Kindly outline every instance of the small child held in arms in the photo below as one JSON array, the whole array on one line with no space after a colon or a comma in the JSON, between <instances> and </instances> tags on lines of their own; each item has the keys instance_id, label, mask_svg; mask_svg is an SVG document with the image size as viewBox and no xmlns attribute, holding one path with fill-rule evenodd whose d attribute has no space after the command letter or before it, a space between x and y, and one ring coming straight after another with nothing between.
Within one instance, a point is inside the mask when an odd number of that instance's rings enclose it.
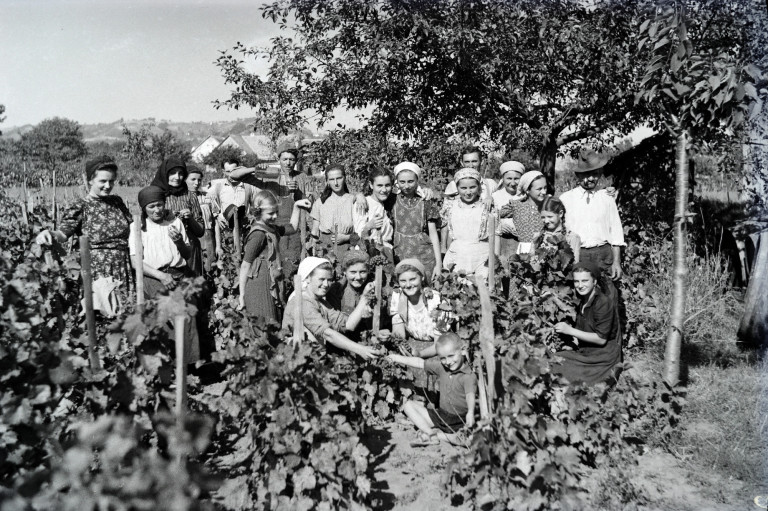
<instances>
[{"instance_id":1,"label":"small child held in arms","mask_svg":"<svg viewBox=\"0 0 768 511\"><path fill-rule=\"evenodd\" d=\"M454 333L446 333L437 338L436 345L437 357L427 360L417 357L408 357L392 354L386 357L392 362L424 370L429 374L437 376L440 400L438 409L427 408L423 403L411 400L405 403L403 411L420 431L420 445L437 444L439 439L458 444L457 432L465 426L471 427L474 423L475 394L477 389L477 381L467 361L460 337Z\"/></svg>"}]
</instances>

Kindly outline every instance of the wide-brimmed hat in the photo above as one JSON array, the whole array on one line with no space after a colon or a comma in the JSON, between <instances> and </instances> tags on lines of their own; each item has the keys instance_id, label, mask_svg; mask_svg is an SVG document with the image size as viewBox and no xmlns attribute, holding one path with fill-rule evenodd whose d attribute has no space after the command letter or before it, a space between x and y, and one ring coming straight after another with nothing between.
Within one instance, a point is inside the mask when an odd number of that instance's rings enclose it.
<instances>
[{"instance_id":1,"label":"wide-brimmed hat","mask_svg":"<svg viewBox=\"0 0 768 511\"><path fill-rule=\"evenodd\" d=\"M575 173L589 172L595 170L603 168L610 160L610 155L598 152L590 149L582 150L577 160L577 165L574 169Z\"/></svg>"}]
</instances>

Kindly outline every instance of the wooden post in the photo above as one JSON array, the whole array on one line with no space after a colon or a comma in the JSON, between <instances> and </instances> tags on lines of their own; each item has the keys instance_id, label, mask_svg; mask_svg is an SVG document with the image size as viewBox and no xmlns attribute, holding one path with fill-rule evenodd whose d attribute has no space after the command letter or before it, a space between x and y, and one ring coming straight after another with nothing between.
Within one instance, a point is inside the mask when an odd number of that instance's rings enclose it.
<instances>
[{"instance_id":1,"label":"wooden post","mask_svg":"<svg viewBox=\"0 0 768 511\"><path fill-rule=\"evenodd\" d=\"M308 255L307 246L308 241L307 236L306 213L302 208L299 213L299 221L301 241L301 260L305 259Z\"/></svg>"},{"instance_id":2,"label":"wooden post","mask_svg":"<svg viewBox=\"0 0 768 511\"><path fill-rule=\"evenodd\" d=\"M21 203L22 211L22 218L25 226L29 226L28 210L26 197L25 196Z\"/></svg>"},{"instance_id":3,"label":"wooden post","mask_svg":"<svg viewBox=\"0 0 768 511\"><path fill-rule=\"evenodd\" d=\"M488 406L489 412L492 412L492 402L494 398L495 391L495 375L496 367L494 351L495 337L493 322L492 305L489 292L482 278L474 278L477 288L481 306L481 315L479 336L481 348L485 362L488 376L487 387Z\"/></svg>"},{"instance_id":4,"label":"wooden post","mask_svg":"<svg viewBox=\"0 0 768 511\"><path fill-rule=\"evenodd\" d=\"M93 307L93 295L90 242L87 234L79 237L80 242L81 270L83 285L88 343L87 347L91 369L96 372L101 369L100 362L95 350L96 342L96 334L95 313Z\"/></svg>"},{"instance_id":5,"label":"wooden post","mask_svg":"<svg viewBox=\"0 0 768 511\"><path fill-rule=\"evenodd\" d=\"M57 184L56 171L55 168L52 172L52 193L51 202L52 200L51 212L54 229L55 231L57 228Z\"/></svg>"},{"instance_id":6,"label":"wooden post","mask_svg":"<svg viewBox=\"0 0 768 511\"><path fill-rule=\"evenodd\" d=\"M133 225L132 225L135 243L135 255L133 263L134 263L136 283L136 306L139 311L143 310L145 301L144 294L143 250L143 244L141 226L141 215L134 215L133 218Z\"/></svg>"},{"instance_id":7,"label":"wooden post","mask_svg":"<svg viewBox=\"0 0 768 511\"><path fill-rule=\"evenodd\" d=\"M378 337L381 320L381 298L382 290L383 270L382 266L378 265L375 270L375 297L376 301L373 312L373 321L372 328L374 337Z\"/></svg>"},{"instance_id":8,"label":"wooden post","mask_svg":"<svg viewBox=\"0 0 768 511\"><path fill-rule=\"evenodd\" d=\"M294 277L294 298L296 302L293 331L293 336L294 342L302 342L304 338L303 309L303 304L302 279L300 275L296 274Z\"/></svg>"},{"instance_id":9,"label":"wooden post","mask_svg":"<svg viewBox=\"0 0 768 511\"><path fill-rule=\"evenodd\" d=\"M495 271L496 260L495 247L496 236L495 234L496 224L494 216L489 214L488 221L488 240L489 246L488 269L488 282L489 290L496 290Z\"/></svg>"},{"instance_id":10,"label":"wooden post","mask_svg":"<svg viewBox=\"0 0 768 511\"><path fill-rule=\"evenodd\" d=\"M486 390L485 380L484 380L482 368L479 365L476 370L478 383L479 396L480 414L482 419L487 419L490 415L490 404Z\"/></svg>"},{"instance_id":11,"label":"wooden post","mask_svg":"<svg viewBox=\"0 0 768 511\"><path fill-rule=\"evenodd\" d=\"M241 242L240 225L239 214L236 208L234 216L233 236L234 256L234 260L238 269L241 263Z\"/></svg>"},{"instance_id":12,"label":"wooden post","mask_svg":"<svg viewBox=\"0 0 768 511\"><path fill-rule=\"evenodd\" d=\"M185 324L187 319L185 315L179 315L174 317L174 327L176 354L176 404L175 408L177 424L180 428L184 428L186 406L187 402L187 371L185 341Z\"/></svg>"}]
</instances>

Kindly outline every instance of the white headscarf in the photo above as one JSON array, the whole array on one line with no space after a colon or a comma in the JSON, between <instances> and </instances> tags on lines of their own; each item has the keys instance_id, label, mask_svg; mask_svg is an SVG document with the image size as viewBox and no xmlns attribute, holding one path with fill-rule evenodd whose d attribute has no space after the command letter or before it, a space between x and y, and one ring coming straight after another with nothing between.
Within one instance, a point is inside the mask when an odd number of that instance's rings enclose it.
<instances>
[{"instance_id":1,"label":"white headscarf","mask_svg":"<svg viewBox=\"0 0 768 511\"><path fill-rule=\"evenodd\" d=\"M415 163L406 161L400 163L394 167L394 174L396 178L399 173L403 171L410 171L414 173L419 179L421 175L421 170L419 166Z\"/></svg>"},{"instance_id":2,"label":"white headscarf","mask_svg":"<svg viewBox=\"0 0 768 511\"><path fill-rule=\"evenodd\" d=\"M296 273L302 278L302 290L307 289L309 284L309 277L316 268L326 263L331 264L328 259L312 256L308 256L300 262ZM295 288L288 298L288 301L296 295L296 291Z\"/></svg>"},{"instance_id":3,"label":"white headscarf","mask_svg":"<svg viewBox=\"0 0 768 511\"><path fill-rule=\"evenodd\" d=\"M503 178L506 173L511 172L515 172L521 174L525 173L525 168L523 164L519 162L515 161L508 161L501 164L499 168L500 176Z\"/></svg>"},{"instance_id":4,"label":"white headscarf","mask_svg":"<svg viewBox=\"0 0 768 511\"><path fill-rule=\"evenodd\" d=\"M525 198L529 189L534 181L544 176L541 172L537 171L530 171L523 174L518 184L517 193L516 197L519 199Z\"/></svg>"}]
</instances>

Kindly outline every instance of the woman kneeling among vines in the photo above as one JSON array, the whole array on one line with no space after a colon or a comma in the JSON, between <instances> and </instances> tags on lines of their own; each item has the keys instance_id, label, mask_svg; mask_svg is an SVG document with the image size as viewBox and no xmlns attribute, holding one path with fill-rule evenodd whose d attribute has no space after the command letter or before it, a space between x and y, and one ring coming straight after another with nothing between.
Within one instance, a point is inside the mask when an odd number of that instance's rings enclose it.
<instances>
[{"instance_id":1,"label":"woman kneeling among vines","mask_svg":"<svg viewBox=\"0 0 768 511\"><path fill-rule=\"evenodd\" d=\"M365 359L377 358L381 352L353 341L341 332L353 332L368 309L367 300L360 300L351 314L346 314L332 307L327 300L327 295L333 281L333 270L329 260L317 257L307 257L299 264L298 273L302 280L302 289L294 291L287 302L282 324L284 329L293 331L297 302L297 291L301 292L302 306L302 317L305 331L310 339L330 344L338 348L360 356ZM368 283L362 294L370 294L373 288L373 283ZM293 332L294 339L302 339L304 335Z\"/></svg>"}]
</instances>

